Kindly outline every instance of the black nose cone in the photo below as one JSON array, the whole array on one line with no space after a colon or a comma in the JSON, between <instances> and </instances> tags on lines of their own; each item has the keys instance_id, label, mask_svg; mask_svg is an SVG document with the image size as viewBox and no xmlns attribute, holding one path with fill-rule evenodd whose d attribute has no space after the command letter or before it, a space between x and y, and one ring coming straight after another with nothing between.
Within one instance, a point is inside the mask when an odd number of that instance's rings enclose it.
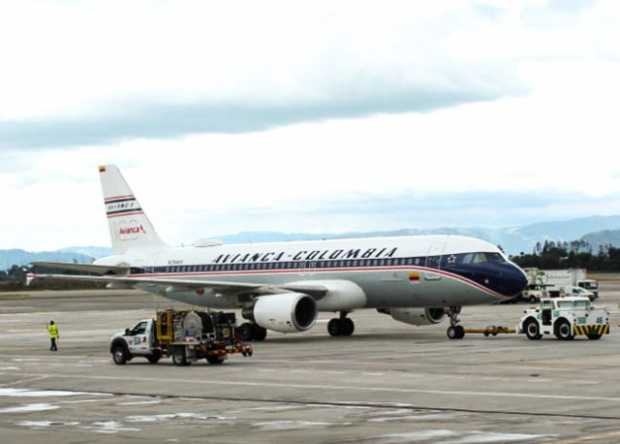
<instances>
[{"instance_id":1,"label":"black nose cone","mask_svg":"<svg viewBox=\"0 0 620 444\"><path fill-rule=\"evenodd\" d=\"M527 287L527 279L523 271L515 265L510 263L505 263L489 266L483 274L484 278L484 285L507 298L511 298L517 295Z\"/></svg>"},{"instance_id":2,"label":"black nose cone","mask_svg":"<svg viewBox=\"0 0 620 444\"><path fill-rule=\"evenodd\" d=\"M502 277L500 287L498 289L501 294L508 297L514 297L525 289L527 285L527 279L525 273L518 267L512 264L506 264L506 269L502 273Z\"/></svg>"}]
</instances>

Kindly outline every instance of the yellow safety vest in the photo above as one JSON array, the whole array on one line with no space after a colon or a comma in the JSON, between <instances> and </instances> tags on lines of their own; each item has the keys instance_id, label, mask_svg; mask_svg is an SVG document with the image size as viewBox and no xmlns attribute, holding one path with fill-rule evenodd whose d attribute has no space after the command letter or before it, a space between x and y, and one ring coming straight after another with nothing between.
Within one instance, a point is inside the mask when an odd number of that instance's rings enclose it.
<instances>
[{"instance_id":1,"label":"yellow safety vest","mask_svg":"<svg viewBox=\"0 0 620 444\"><path fill-rule=\"evenodd\" d=\"M48 329L49 337L52 338L57 338L59 337L58 328L56 324L52 325L48 325Z\"/></svg>"}]
</instances>

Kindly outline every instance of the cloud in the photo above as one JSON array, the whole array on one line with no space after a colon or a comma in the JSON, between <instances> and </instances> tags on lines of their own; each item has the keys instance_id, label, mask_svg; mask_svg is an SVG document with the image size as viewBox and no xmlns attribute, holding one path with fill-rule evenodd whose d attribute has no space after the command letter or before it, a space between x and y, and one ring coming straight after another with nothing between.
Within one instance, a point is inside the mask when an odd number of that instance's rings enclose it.
<instances>
[{"instance_id":1,"label":"cloud","mask_svg":"<svg viewBox=\"0 0 620 444\"><path fill-rule=\"evenodd\" d=\"M122 140L142 138L174 138L194 133L239 133L259 131L300 122L339 118L362 117L370 114L418 111L422 112L474 101L492 100L498 97L499 92L490 90L469 90L455 86L453 88L436 91L430 89L417 91L413 88L409 91L380 91L374 95L371 91L365 91L366 96L339 97L321 104L284 104L280 106L264 104L247 105L207 103L190 103L186 104L162 103L119 105L117 112L95 117L66 118L38 120L0 121L0 148L47 148L111 144Z\"/></svg>"},{"instance_id":2,"label":"cloud","mask_svg":"<svg viewBox=\"0 0 620 444\"><path fill-rule=\"evenodd\" d=\"M502 9L490 15L491 8L460 1L449 7L397 1L388 8L351 2L294 4L261 1L261 5L186 2L182 6L160 2L135 2L89 7L71 2L44 4L26 2L0 9L0 41L16 42L3 53L3 80L0 85L0 148L13 149L109 144L132 138L172 138L195 133L230 133L251 132L299 122L372 115L382 113L419 112L522 94L527 90L510 55L489 42L501 30ZM475 36L475 45L483 35L488 42L474 52L464 47Z\"/></svg>"}]
</instances>

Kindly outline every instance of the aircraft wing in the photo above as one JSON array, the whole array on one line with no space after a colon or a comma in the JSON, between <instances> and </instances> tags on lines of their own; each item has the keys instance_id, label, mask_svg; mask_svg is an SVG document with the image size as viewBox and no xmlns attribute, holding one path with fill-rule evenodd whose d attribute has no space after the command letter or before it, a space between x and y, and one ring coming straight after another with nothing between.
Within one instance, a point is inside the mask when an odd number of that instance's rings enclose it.
<instances>
[{"instance_id":1,"label":"aircraft wing","mask_svg":"<svg viewBox=\"0 0 620 444\"><path fill-rule=\"evenodd\" d=\"M322 298L329 291L325 286L319 285L294 283L289 285L272 285L260 283L232 282L228 281L188 280L165 278L131 277L127 276L97 276L50 274L33 274L28 275L28 284L34 280L61 280L68 281L114 283L138 287L143 289L157 287L167 288L172 287L177 291L208 289L223 293L233 294L248 293L260 295L276 294L290 291L304 293L316 299Z\"/></svg>"},{"instance_id":2,"label":"aircraft wing","mask_svg":"<svg viewBox=\"0 0 620 444\"><path fill-rule=\"evenodd\" d=\"M99 275L122 275L129 274L130 267L96 265L88 264L76 264L60 262L40 261L32 262L33 267L40 267L68 271L89 273Z\"/></svg>"}]
</instances>

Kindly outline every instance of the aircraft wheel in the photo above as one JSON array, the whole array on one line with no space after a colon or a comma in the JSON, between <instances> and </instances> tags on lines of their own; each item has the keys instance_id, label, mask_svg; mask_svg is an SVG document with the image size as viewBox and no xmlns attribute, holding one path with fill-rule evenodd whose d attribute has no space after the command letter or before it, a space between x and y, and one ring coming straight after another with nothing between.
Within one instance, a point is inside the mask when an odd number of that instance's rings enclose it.
<instances>
[{"instance_id":1,"label":"aircraft wheel","mask_svg":"<svg viewBox=\"0 0 620 444\"><path fill-rule=\"evenodd\" d=\"M254 338L254 324L247 322L243 323L239 327L238 331L240 339L244 342L251 342Z\"/></svg>"},{"instance_id":2,"label":"aircraft wheel","mask_svg":"<svg viewBox=\"0 0 620 444\"><path fill-rule=\"evenodd\" d=\"M252 324L252 336L254 341L264 341L267 335L267 329L264 328L256 324Z\"/></svg>"},{"instance_id":3,"label":"aircraft wheel","mask_svg":"<svg viewBox=\"0 0 620 444\"><path fill-rule=\"evenodd\" d=\"M457 339L463 339L465 335L464 327L460 326L462 325L459 325L455 326L455 328L457 331L457 335L458 335Z\"/></svg>"},{"instance_id":4,"label":"aircraft wheel","mask_svg":"<svg viewBox=\"0 0 620 444\"><path fill-rule=\"evenodd\" d=\"M353 333L355 329L355 325L353 321L349 318L343 318L345 319L340 319L340 323L341 333L342 336L351 336Z\"/></svg>"},{"instance_id":5,"label":"aircraft wheel","mask_svg":"<svg viewBox=\"0 0 620 444\"><path fill-rule=\"evenodd\" d=\"M448 334L448 339L462 339L465 335L465 331L461 332L460 329L464 328L459 325L455 326L451 325L446 332L447 336ZM462 334L463 336L460 335Z\"/></svg>"},{"instance_id":6,"label":"aircraft wheel","mask_svg":"<svg viewBox=\"0 0 620 444\"><path fill-rule=\"evenodd\" d=\"M342 326L339 318L333 318L328 322L327 329L329 334L334 337L339 336L341 336L342 332Z\"/></svg>"}]
</instances>

